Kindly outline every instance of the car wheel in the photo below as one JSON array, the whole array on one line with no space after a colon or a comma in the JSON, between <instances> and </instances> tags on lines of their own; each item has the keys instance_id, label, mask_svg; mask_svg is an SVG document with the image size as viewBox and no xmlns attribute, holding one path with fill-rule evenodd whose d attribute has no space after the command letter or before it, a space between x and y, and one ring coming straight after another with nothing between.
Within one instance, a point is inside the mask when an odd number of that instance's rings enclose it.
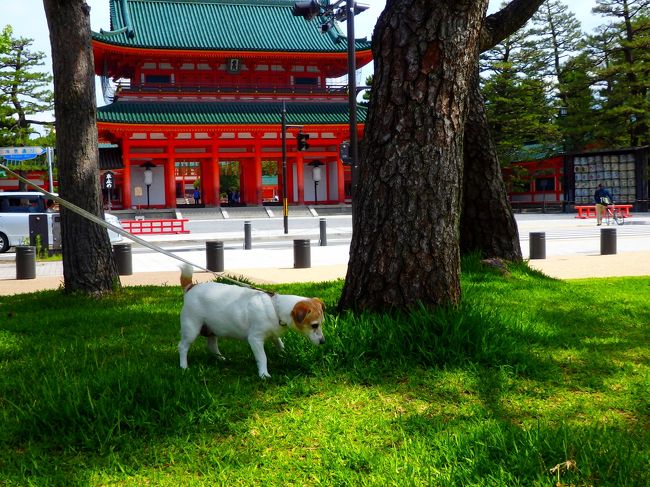
<instances>
[{"instance_id":1,"label":"car wheel","mask_svg":"<svg viewBox=\"0 0 650 487\"><path fill-rule=\"evenodd\" d=\"M0 233L0 253L3 253L8 251L10 247L8 238L4 233Z\"/></svg>"}]
</instances>

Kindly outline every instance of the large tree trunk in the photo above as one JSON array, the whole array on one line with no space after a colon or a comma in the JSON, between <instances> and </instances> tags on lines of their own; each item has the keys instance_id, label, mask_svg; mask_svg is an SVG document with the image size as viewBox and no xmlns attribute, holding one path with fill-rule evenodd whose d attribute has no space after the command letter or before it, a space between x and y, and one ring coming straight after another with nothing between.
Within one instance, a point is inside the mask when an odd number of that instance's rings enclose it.
<instances>
[{"instance_id":1,"label":"large tree trunk","mask_svg":"<svg viewBox=\"0 0 650 487\"><path fill-rule=\"evenodd\" d=\"M507 195L494 142L490 132L480 88L477 69L470 90L470 106L465 128L464 177L463 190L463 206L460 229L460 249L462 255L479 250L485 257L496 257L516 261L522 260L518 230ZM480 52L490 49L523 26L545 0L513 0L500 10L486 18L481 31Z\"/></svg>"},{"instance_id":2,"label":"large tree trunk","mask_svg":"<svg viewBox=\"0 0 650 487\"><path fill-rule=\"evenodd\" d=\"M486 257L496 257L514 261L522 261L522 256L517 225L508 198L494 142L489 130L483 98L480 91L477 69L472 81L470 96L470 107L465 126L463 203L460 228L460 250L462 255L478 251Z\"/></svg>"},{"instance_id":3,"label":"large tree trunk","mask_svg":"<svg viewBox=\"0 0 650 487\"><path fill-rule=\"evenodd\" d=\"M98 216L103 215L100 193L93 58L92 53L89 15L90 9L84 0L43 0L50 33L53 69L56 125L56 145L59 168L59 181L60 195L65 199ZM119 278L112 257L110 241L105 229L62 207L61 211L64 282L66 292L104 293L119 285Z\"/></svg>"},{"instance_id":4,"label":"large tree trunk","mask_svg":"<svg viewBox=\"0 0 650 487\"><path fill-rule=\"evenodd\" d=\"M376 26L373 41L373 52L375 63L373 91L365 133L365 154L354 199L353 234L347 276L339 306L345 309L408 309L421 303L427 306L458 303L460 296L459 224L463 152L463 135L470 84L476 65L480 29L488 0L458 0L454 1L424 0L389 1Z\"/></svg>"}]
</instances>

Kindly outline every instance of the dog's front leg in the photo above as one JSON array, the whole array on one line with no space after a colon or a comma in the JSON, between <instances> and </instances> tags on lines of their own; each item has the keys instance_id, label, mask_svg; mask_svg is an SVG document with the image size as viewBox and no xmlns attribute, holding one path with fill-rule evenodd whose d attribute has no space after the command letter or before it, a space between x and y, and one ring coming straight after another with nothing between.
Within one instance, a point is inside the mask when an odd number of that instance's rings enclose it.
<instances>
[{"instance_id":1,"label":"dog's front leg","mask_svg":"<svg viewBox=\"0 0 650 487\"><path fill-rule=\"evenodd\" d=\"M260 338L256 337L248 337L248 341L251 348L255 357L258 367L258 374L262 379L271 377L267 369L267 359L264 348L264 340Z\"/></svg>"},{"instance_id":2,"label":"dog's front leg","mask_svg":"<svg viewBox=\"0 0 650 487\"><path fill-rule=\"evenodd\" d=\"M280 337L273 337L273 340L275 345L280 352L284 352L284 346L283 342Z\"/></svg>"}]
</instances>

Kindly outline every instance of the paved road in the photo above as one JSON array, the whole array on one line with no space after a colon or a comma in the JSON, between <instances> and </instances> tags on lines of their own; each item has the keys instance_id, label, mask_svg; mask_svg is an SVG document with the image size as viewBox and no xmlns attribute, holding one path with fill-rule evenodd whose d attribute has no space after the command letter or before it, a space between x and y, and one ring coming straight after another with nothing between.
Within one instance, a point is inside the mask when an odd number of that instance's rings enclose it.
<instances>
[{"instance_id":1,"label":"paved road","mask_svg":"<svg viewBox=\"0 0 650 487\"><path fill-rule=\"evenodd\" d=\"M144 237L149 241L186 259L205 266L205 240L223 240L227 266L239 268L254 267L293 266L292 239L309 239L312 243L311 252L314 265L346 264L348 259L349 244L352 233L351 217L344 215L326 217L328 247L318 247L320 233L319 218L297 217L290 219L289 233L284 235L282 218L250 219L253 250L244 250L244 220L197 220L188 222L189 234L179 235L160 235ZM587 255L600 254L600 230L607 227L597 227L594 220L578 220L571 214L516 214L523 256L528 259L529 249L529 233L534 232L545 232L547 257L572 254ZM650 252L650 213L639 213L630 218L624 226L615 226L617 234L617 247L619 252ZM134 272L141 272L177 269L177 263L172 258L158 254L147 248L133 244ZM14 261L14 252L0 254L0 263Z\"/></svg>"},{"instance_id":2,"label":"paved road","mask_svg":"<svg viewBox=\"0 0 650 487\"><path fill-rule=\"evenodd\" d=\"M600 246L601 230L605 228L615 229L617 236L617 247L619 251L627 252L650 251L650 213L639 213L626 220L625 225L596 226L595 219L578 219L571 215L516 215L520 236L520 240L524 257L528 258L529 246L529 236L531 232L545 232L547 255L587 254L600 253Z\"/></svg>"},{"instance_id":3,"label":"paved road","mask_svg":"<svg viewBox=\"0 0 650 487\"><path fill-rule=\"evenodd\" d=\"M319 232L314 219L306 218L304 222L291 225L289 235L284 235L282 226L273 221L263 223L270 226L265 230L253 220L253 249L243 250L243 221L228 221L230 226L215 222L217 229L213 232L191 233L187 235L153 236L147 238L182 258L202 267L206 264L205 240L224 240L225 272L235 276L243 276L254 282L274 283L330 280L346 276L351 231L349 217L328 217L328 246L317 246ZM636 214L632 224L617 228L618 253L614 255L600 255L600 227L596 227L594 220L578 220L569 215L516 215L524 258L528 257L528 242L529 232L546 232L546 259L529 261L531 266L553 277L564 279L619 276L650 275L650 214ZM62 262L38 262L36 270L37 279L15 280L14 252L0 254L0 296L46 289L55 289L61 286ZM134 275L121 277L122 285L167 284L178 285L178 260L134 245L132 263ZM294 238L308 238L313 242L310 250L312 268L294 269L292 242ZM196 273L195 278L199 280L212 279L212 273Z\"/></svg>"},{"instance_id":4,"label":"paved road","mask_svg":"<svg viewBox=\"0 0 650 487\"><path fill-rule=\"evenodd\" d=\"M523 253L527 255L530 232L544 232L549 250L555 253L589 252L600 244L600 230L606 226L597 227L594 219L586 220L577 219L571 214L566 215L562 214L517 214L517 219ZM188 227L192 232L188 235L151 237L150 240L158 242L166 248L182 247L188 249L204 248L204 240L223 240L226 248L237 248L243 246L244 236L244 220L201 220L188 222ZM250 219L253 247L270 248L292 244L288 240L299 238L309 238L316 244L319 237L319 218L294 218L290 220L289 235L284 235L282 218ZM625 225L608 227L616 229L619 245L632 250L650 250L650 213L640 213L627 220ZM340 243L349 243L352 232L351 216L331 216L326 218L328 244Z\"/></svg>"}]
</instances>

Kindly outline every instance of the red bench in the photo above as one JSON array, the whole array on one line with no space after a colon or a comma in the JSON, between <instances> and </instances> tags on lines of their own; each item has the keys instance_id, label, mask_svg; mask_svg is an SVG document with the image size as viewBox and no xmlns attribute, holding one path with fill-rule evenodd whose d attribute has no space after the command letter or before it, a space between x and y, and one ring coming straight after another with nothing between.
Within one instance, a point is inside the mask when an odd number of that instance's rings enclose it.
<instances>
[{"instance_id":1,"label":"red bench","mask_svg":"<svg viewBox=\"0 0 650 487\"><path fill-rule=\"evenodd\" d=\"M133 234L184 234L191 232L184 227L189 220L187 219L149 219L147 220L122 220L121 223L125 230Z\"/></svg>"},{"instance_id":2,"label":"red bench","mask_svg":"<svg viewBox=\"0 0 650 487\"><path fill-rule=\"evenodd\" d=\"M596 209L595 205L585 205L577 206L576 204L575 208L579 214L575 217L578 218L584 219L588 218L596 218ZM625 218L629 218L631 209L634 206L631 204L616 204L612 205L608 205L620 210Z\"/></svg>"}]
</instances>

